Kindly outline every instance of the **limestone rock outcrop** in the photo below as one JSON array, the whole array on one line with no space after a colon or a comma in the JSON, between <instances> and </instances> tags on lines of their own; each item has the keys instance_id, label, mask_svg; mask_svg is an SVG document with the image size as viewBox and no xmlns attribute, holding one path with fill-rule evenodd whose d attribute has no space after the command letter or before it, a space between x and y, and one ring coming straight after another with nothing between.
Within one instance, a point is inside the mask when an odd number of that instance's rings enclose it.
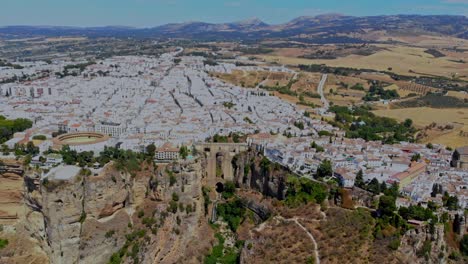
<instances>
[{"instance_id":1,"label":"limestone rock outcrop","mask_svg":"<svg viewBox=\"0 0 468 264\"><path fill-rule=\"evenodd\" d=\"M256 152L252 151L244 152L237 155L233 160L233 166L235 171L234 178L236 185L243 188L256 190L267 196L276 198L280 200L284 200L287 191L286 182L287 174L284 169L275 169L275 165L271 164L266 168L262 168L261 163L261 159Z\"/></svg>"},{"instance_id":2,"label":"limestone rock outcrop","mask_svg":"<svg viewBox=\"0 0 468 264\"><path fill-rule=\"evenodd\" d=\"M25 199L30 211L27 215L25 225L32 236L40 243L50 259L50 263L105 263L113 253L120 249L125 242L125 233L131 220L132 212L129 208L132 202L141 200L141 194L135 195L134 192L142 192L144 197L146 186L142 183L149 180L141 178L137 184L129 173L117 171L111 163L104 167L98 176L87 176L81 172L69 180L50 180L42 184L38 179L39 175L31 172L25 175L26 188ZM111 236L107 235L112 233L116 235Z\"/></svg>"}]
</instances>

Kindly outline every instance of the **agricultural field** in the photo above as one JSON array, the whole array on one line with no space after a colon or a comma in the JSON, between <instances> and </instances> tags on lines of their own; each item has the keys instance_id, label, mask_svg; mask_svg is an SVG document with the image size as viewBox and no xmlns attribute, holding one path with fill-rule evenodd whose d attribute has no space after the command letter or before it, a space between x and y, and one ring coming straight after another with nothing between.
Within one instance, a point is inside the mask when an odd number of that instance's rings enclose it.
<instances>
[{"instance_id":1,"label":"agricultural field","mask_svg":"<svg viewBox=\"0 0 468 264\"><path fill-rule=\"evenodd\" d=\"M421 47L431 48L435 47L439 48L468 47L468 40L464 39L457 38L445 36L441 37L442 36L420 35L408 35L410 34L402 36L391 36L391 40L414 45ZM384 41L390 40L388 37L382 37L374 40Z\"/></svg>"},{"instance_id":2,"label":"agricultural field","mask_svg":"<svg viewBox=\"0 0 468 264\"><path fill-rule=\"evenodd\" d=\"M257 57L268 62L273 63L292 65L307 64L324 64L334 67L345 67L365 69L373 69L383 71L390 71L398 74L415 76L422 75L433 75L451 78L455 76L464 80L468 80L468 72L467 61L460 62L460 58L465 58L467 52L459 52L455 54L447 53L446 56L437 58L426 52L426 48L411 47L390 45L377 45L375 45L382 49L368 56L354 54L334 59L306 59L299 56L288 56L291 52L287 53L277 52L265 55L257 55Z\"/></svg>"},{"instance_id":3,"label":"agricultural field","mask_svg":"<svg viewBox=\"0 0 468 264\"><path fill-rule=\"evenodd\" d=\"M468 108L468 101L465 99L461 99L457 97L450 96L438 94L429 94L415 98L411 98L407 100L402 100L393 104L394 108L403 108L424 107L428 107L444 109L445 108Z\"/></svg>"},{"instance_id":4,"label":"agricultural field","mask_svg":"<svg viewBox=\"0 0 468 264\"><path fill-rule=\"evenodd\" d=\"M398 95L402 98L404 97L408 97L409 95L414 94L414 92L409 90L401 89L398 85L394 84L393 84L383 88L386 90L393 90L397 91Z\"/></svg>"},{"instance_id":5,"label":"agricultural field","mask_svg":"<svg viewBox=\"0 0 468 264\"><path fill-rule=\"evenodd\" d=\"M224 81L235 85L248 88L263 87L267 88L286 87L286 89L292 93L288 94L275 91L270 91L271 93L284 99L292 103L296 103L299 102L299 95L302 95L307 102L316 104L317 105L321 105L320 99L311 95L317 95L317 87L321 77L321 74L317 73L300 73L295 76L291 73L256 71L233 70L232 73L211 73L211 75Z\"/></svg>"},{"instance_id":6,"label":"agricultural field","mask_svg":"<svg viewBox=\"0 0 468 264\"><path fill-rule=\"evenodd\" d=\"M436 109L437 108L419 107L414 108L390 109L373 111L376 115L388 117L403 121L407 118L409 118L413 120L415 126L425 135L420 141L423 143L428 143L428 142L447 145L454 148L466 145L468 141L468 113L468 108Z\"/></svg>"},{"instance_id":7,"label":"agricultural field","mask_svg":"<svg viewBox=\"0 0 468 264\"><path fill-rule=\"evenodd\" d=\"M269 72L263 71L249 71L233 70L232 73L211 73L211 75L224 81L241 87L254 88L258 86L261 82L266 81L270 74Z\"/></svg>"},{"instance_id":8,"label":"agricultural field","mask_svg":"<svg viewBox=\"0 0 468 264\"><path fill-rule=\"evenodd\" d=\"M319 73L299 73L297 77L297 81L292 85L291 90L292 90L299 93L304 92L310 92L317 93L317 89L318 83L319 83L321 78L321 74Z\"/></svg>"},{"instance_id":9,"label":"agricultural field","mask_svg":"<svg viewBox=\"0 0 468 264\"><path fill-rule=\"evenodd\" d=\"M294 75L289 73L275 72L270 72L266 80L264 81L262 85L264 86L271 87L281 86L285 86L290 82Z\"/></svg>"},{"instance_id":10,"label":"agricultural field","mask_svg":"<svg viewBox=\"0 0 468 264\"><path fill-rule=\"evenodd\" d=\"M350 106L359 104L363 102L362 98L364 97L369 88L368 80L361 79L356 77L344 76L339 76L330 74L327 83L326 87L324 88L325 96L329 101L335 105L342 106ZM362 87L361 90L354 88L352 88L358 86Z\"/></svg>"},{"instance_id":11,"label":"agricultural field","mask_svg":"<svg viewBox=\"0 0 468 264\"><path fill-rule=\"evenodd\" d=\"M354 91L356 90L347 89L334 85L327 85L326 89L325 90L325 96L329 101L335 105L342 106L350 106L359 104L363 102L362 98L365 94L365 92L361 91Z\"/></svg>"},{"instance_id":12,"label":"agricultural field","mask_svg":"<svg viewBox=\"0 0 468 264\"><path fill-rule=\"evenodd\" d=\"M448 91L447 96L449 96L457 98L463 100L468 99L468 91L466 92L452 91Z\"/></svg>"}]
</instances>

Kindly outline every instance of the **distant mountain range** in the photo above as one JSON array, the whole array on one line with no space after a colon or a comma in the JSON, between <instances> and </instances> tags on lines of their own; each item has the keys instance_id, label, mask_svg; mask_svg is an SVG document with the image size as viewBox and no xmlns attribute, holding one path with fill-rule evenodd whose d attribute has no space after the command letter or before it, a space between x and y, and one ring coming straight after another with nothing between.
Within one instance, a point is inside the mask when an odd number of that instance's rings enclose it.
<instances>
[{"instance_id":1,"label":"distant mountain range","mask_svg":"<svg viewBox=\"0 0 468 264\"><path fill-rule=\"evenodd\" d=\"M306 16L297 18L285 24L270 25L258 19L253 19L237 22L220 24L199 22L173 23L151 28L136 28L116 26L83 28L77 27L31 26L14 26L0 27L0 37L5 39L34 37L81 36L92 37L111 37L158 38L182 38L204 40L247 40L270 39L285 39L315 42L339 42L368 41L365 36L373 32L383 32L396 35L424 35L422 34L449 36L468 39L468 18L464 16L436 15L404 15L357 17L334 14L328 14L311 17Z\"/></svg>"}]
</instances>

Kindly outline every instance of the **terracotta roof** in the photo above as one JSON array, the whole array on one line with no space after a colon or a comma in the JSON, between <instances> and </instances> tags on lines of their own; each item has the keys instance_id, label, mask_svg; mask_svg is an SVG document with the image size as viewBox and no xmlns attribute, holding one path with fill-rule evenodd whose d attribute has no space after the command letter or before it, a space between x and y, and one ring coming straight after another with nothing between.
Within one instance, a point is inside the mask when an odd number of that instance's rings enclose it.
<instances>
[{"instance_id":1,"label":"terracotta roof","mask_svg":"<svg viewBox=\"0 0 468 264\"><path fill-rule=\"evenodd\" d=\"M173 146L169 143L165 143L164 145L157 149L157 152L179 152L179 149Z\"/></svg>"},{"instance_id":2,"label":"terracotta roof","mask_svg":"<svg viewBox=\"0 0 468 264\"><path fill-rule=\"evenodd\" d=\"M258 134L257 134L250 136L251 138L258 139L268 139L272 137L271 134L267 133L260 133Z\"/></svg>"}]
</instances>

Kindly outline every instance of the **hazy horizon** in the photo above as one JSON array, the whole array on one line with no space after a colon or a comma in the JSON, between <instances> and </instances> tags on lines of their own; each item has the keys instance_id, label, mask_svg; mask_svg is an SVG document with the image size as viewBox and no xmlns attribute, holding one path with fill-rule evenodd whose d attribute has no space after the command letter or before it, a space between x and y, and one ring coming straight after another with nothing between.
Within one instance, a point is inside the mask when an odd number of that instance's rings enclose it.
<instances>
[{"instance_id":1,"label":"hazy horizon","mask_svg":"<svg viewBox=\"0 0 468 264\"><path fill-rule=\"evenodd\" d=\"M468 0L418 0L406 1L402 0L386 1L359 0L353 1L331 0L325 2L300 0L282 1L253 0L223 1L206 0L197 2L186 0L123 0L119 1L103 0L99 1L85 0L73 3L56 0L45 0L40 2L32 0L5 0L0 11L0 26L62 26L85 27L121 26L144 28L157 26L170 23L181 23L195 21L211 23L225 23L257 18L268 24L282 24L300 16L314 16L322 14L337 13L352 16L401 15L457 15L468 16Z\"/></svg>"},{"instance_id":2,"label":"hazy horizon","mask_svg":"<svg viewBox=\"0 0 468 264\"><path fill-rule=\"evenodd\" d=\"M305 15L301 16L294 17L288 20L278 23L270 23L258 17L252 17L230 21L211 22L207 21L199 20L181 21L169 22L151 26L134 26L122 24L115 24L93 25L86 26L68 25L62 25L42 24L44 25L36 24L38 25L30 24L20 24L0 25L0 27L13 27L17 26L20 27L24 26L25 27L29 26L34 27L55 27L78 28L88 28L111 27L118 27L127 28L142 29L156 27L165 25L170 24L175 24L192 23L199 22L215 24L225 24L245 21L249 20L258 19L265 23L269 25L279 25L287 23L297 18L302 17L308 17ZM398 16L403 15L426 16L442 16L446 15L451 16L462 16L467 17L466 15L446 14L413 14L395 14L375 15L372 16ZM322 13L320 14L310 15L310 17L314 17L324 15L332 15L353 16L353 15L344 14L340 13ZM354 16L355 17L371 17L371 15L367 16Z\"/></svg>"}]
</instances>

